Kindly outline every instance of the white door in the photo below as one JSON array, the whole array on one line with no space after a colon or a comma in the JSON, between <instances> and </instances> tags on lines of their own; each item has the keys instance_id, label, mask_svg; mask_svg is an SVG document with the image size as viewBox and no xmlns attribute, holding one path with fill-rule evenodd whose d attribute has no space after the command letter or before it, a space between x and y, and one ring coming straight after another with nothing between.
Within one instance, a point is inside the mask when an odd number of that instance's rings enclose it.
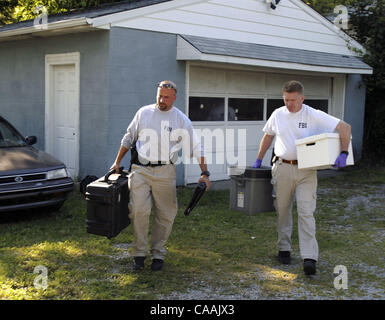
<instances>
[{"instance_id":1,"label":"white door","mask_svg":"<svg viewBox=\"0 0 385 320\"><path fill-rule=\"evenodd\" d=\"M79 84L78 63L66 63L62 60L68 59L68 55L49 55L46 59L46 129L46 151L65 164L72 178L75 178L78 174L79 131Z\"/></svg>"},{"instance_id":2,"label":"white door","mask_svg":"<svg viewBox=\"0 0 385 320\"><path fill-rule=\"evenodd\" d=\"M59 65L53 67L53 98L53 133L53 155L57 158L64 162L73 178L75 176L76 168L76 158L77 142L76 135L78 134L76 129L77 121L77 107L76 100L77 94L76 90L75 65Z\"/></svg>"}]
</instances>

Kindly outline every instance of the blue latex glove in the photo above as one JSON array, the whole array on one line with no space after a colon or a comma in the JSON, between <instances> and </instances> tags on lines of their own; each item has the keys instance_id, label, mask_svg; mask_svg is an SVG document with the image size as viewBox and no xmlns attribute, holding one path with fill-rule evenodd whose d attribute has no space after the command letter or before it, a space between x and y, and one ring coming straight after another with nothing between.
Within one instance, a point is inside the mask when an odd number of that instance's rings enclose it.
<instances>
[{"instance_id":1,"label":"blue latex glove","mask_svg":"<svg viewBox=\"0 0 385 320\"><path fill-rule=\"evenodd\" d=\"M341 153L336 160L333 166L335 168L342 168L346 166L347 155L343 153Z\"/></svg>"},{"instance_id":2,"label":"blue latex glove","mask_svg":"<svg viewBox=\"0 0 385 320\"><path fill-rule=\"evenodd\" d=\"M257 158L255 162L252 167L253 168L260 168L262 163L262 160L258 159Z\"/></svg>"}]
</instances>

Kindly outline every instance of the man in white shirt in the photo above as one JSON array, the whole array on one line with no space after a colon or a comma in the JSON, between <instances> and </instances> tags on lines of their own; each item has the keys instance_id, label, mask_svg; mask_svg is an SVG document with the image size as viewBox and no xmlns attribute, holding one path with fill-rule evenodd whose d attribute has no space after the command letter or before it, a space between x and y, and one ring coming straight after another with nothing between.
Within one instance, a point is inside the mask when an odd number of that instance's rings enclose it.
<instances>
[{"instance_id":1,"label":"man in white shirt","mask_svg":"<svg viewBox=\"0 0 385 320\"><path fill-rule=\"evenodd\" d=\"M317 171L310 169L299 170L297 164L297 156L295 140L322 133L335 131L339 132L342 151L335 163L335 167L345 167L351 135L351 128L349 124L326 113L303 104L304 99L303 86L299 81L288 81L283 88L283 97L285 106L279 108L274 111L263 129L265 133L261 141L257 159L252 167L256 168L260 167L264 156L276 136L274 151L276 156L272 171L272 181L275 197L274 204L278 214L277 228L278 232L278 260L285 265L290 263L292 223L292 207L295 196L297 205L298 219L298 228L300 251L305 275L312 275L316 273L316 263L318 259L318 246L315 234L315 220L313 215L316 207L317 177Z\"/></svg>"},{"instance_id":2,"label":"man in white shirt","mask_svg":"<svg viewBox=\"0 0 385 320\"><path fill-rule=\"evenodd\" d=\"M170 234L177 211L176 184L176 170L175 166L181 146L187 147L188 156L197 158L202 172L198 183L205 182L208 190L210 186L209 175L207 168L202 146L188 117L173 105L176 99L177 88L173 82L165 80L159 83L157 91L157 103L140 108L128 127L127 132L122 138L121 145L112 168L119 169L121 160L130 148L136 147L138 159L131 167L131 172L129 176L130 202L130 217L133 229L134 237L133 247L134 265L134 270L140 270L144 268L144 261L147 255L148 232L152 201L154 205L154 220L151 245L152 262L151 269L157 271L162 269L167 250L165 244Z\"/></svg>"}]
</instances>

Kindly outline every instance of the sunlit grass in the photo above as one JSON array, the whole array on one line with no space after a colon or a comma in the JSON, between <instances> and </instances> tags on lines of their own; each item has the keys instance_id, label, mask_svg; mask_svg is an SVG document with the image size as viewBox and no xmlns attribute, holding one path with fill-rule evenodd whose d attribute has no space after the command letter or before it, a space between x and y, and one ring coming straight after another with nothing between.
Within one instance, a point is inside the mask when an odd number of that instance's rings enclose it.
<instances>
[{"instance_id":1,"label":"sunlit grass","mask_svg":"<svg viewBox=\"0 0 385 320\"><path fill-rule=\"evenodd\" d=\"M267 266L262 265L258 265L258 269L261 270L261 275L263 278L276 280L291 281L297 279L298 275L294 273L284 271L279 269L271 268Z\"/></svg>"},{"instance_id":2,"label":"sunlit grass","mask_svg":"<svg viewBox=\"0 0 385 320\"><path fill-rule=\"evenodd\" d=\"M133 272L131 257L132 230L131 225L112 240L85 233L85 200L78 192L74 192L60 211L52 214L39 212L0 216L0 299L85 299L157 299L171 296L177 299L182 293L186 298L235 297L242 299L353 299L385 298L381 292L385 276L383 254L385 244L384 219L385 202L381 193L384 189L385 169L351 168L344 175L320 180L316 214L317 228L317 237L320 249L317 275L311 279L303 274L301 259L299 255L296 215L294 210L292 265L279 265L276 256L276 216L274 212L251 215L229 209L229 190L211 191L203 197L190 216L184 217L183 212L192 194L192 189L182 188L178 189L179 212L167 245L168 251L164 269L157 274L150 270L151 258L147 258L143 272ZM336 290L333 285L335 265L345 265L349 272L349 290ZM39 274L33 272L39 265L47 269L47 289L35 287L34 282Z\"/></svg>"}]
</instances>

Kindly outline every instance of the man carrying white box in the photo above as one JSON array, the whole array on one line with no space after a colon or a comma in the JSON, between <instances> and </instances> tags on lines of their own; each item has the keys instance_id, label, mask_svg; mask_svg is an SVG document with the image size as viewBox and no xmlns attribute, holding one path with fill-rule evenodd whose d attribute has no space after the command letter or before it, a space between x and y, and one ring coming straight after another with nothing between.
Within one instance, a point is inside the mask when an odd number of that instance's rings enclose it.
<instances>
[{"instance_id":1,"label":"man carrying white box","mask_svg":"<svg viewBox=\"0 0 385 320\"><path fill-rule=\"evenodd\" d=\"M305 138L313 135L335 131L339 133L341 146L341 152L335 161L334 166L340 168L345 167L351 135L351 126L345 122L324 112L303 104L304 99L304 87L299 81L288 81L283 88L283 97L285 105L275 110L268 120L263 130L265 134L261 140L258 155L253 167L258 169L266 152L276 136L274 148L275 157L272 169L272 182L275 196L274 205L278 214L277 228L278 232L278 259L280 263L290 264L292 221L292 208L294 196L297 204L299 242L301 258L303 259L303 267L306 275L312 275L316 273L316 263L318 259L318 245L315 235L315 224L314 213L316 206L317 180L317 169L298 169L297 159L296 140Z\"/></svg>"}]
</instances>

